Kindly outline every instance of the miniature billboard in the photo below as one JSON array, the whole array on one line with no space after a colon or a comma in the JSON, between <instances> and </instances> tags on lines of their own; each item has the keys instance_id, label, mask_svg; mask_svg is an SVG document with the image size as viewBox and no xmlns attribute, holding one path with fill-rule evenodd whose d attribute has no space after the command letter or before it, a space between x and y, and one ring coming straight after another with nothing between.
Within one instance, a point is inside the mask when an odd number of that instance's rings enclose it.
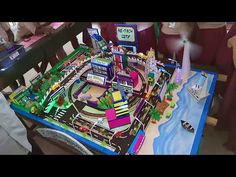
<instances>
[{"instance_id":1,"label":"miniature billboard","mask_svg":"<svg viewBox=\"0 0 236 177\"><path fill-rule=\"evenodd\" d=\"M99 46L98 45L94 39L91 37L95 34L99 34L99 32L97 28L87 28L87 30L91 38L92 42L92 43L94 50L99 50Z\"/></svg>"},{"instance_id":2,"label":"miniature billboard","mask_svg":"<svg viewBox=\"0 0 236 177\"><path fill-rule=\"evenodd\" d=\"M138 46L137 29L137 25L135 24L116 24L116 33L117 41L119 45L123 46L129 50L131 50L135 53L137 52Z\"/></svg>"},{"instance_id":3,"label":"miniature billboard","mask_svg":"<svg viewBox=\"0 0 236 177\"><path fill-rule=\"evenodd\" d=\"M93 83L101 85L105 85L106 81L106 78L102 76L100 76L93 74L89 73L87 76L87 80Z\"/></svg>"}]
</instances>

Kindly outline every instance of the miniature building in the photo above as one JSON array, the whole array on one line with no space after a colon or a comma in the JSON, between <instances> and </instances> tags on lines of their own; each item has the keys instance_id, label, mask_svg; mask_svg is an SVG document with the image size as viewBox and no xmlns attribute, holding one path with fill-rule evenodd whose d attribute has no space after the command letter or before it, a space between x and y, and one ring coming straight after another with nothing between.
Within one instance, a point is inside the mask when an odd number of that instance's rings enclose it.
<instances>
[{"instance_id":1,"label":"miniature building","mask_svg":"<svg viewBox=\"0 0 236 177\"><path fill-rule=\"evenodd\" d=\"M134 87L134 85L132 77L130 75L122 73L118 72L120 73L117 73L117 77L116 77L118 82L122 84L127 85Z\"/></svg>"},{"instance_id":2,"label":"miniature building","mask_svg":"<svg viewBox=\"0 0 236 177\"><path fill-rule=\"evenodd\" d=\"M108 48L107 47L107 43L106 42L101 35L97 34L92 34L91 37L96 43L98 46L102 51L106 51Z\"/></svg>"},{"instance_id":3,"label":"miniature building","mask_svg":"<svg viewBox=\"0 0 236 177\"><path fill-rule=\"evenodd\" d=\"M95 74L96 74L100 75L105 76L109 79L113 78L114 75L112 63L110 60L101 58L95 58L97 59L92 59L91 61L92 69L94 73Z\"/></svg>"},{"instance_id":4,"label":"miniature building","mask_svg":"<svg viewBox=\"0 0 236 177\"><path fill-rule=\"evenodd\" d=\"M127 55L126 57L125 49L121 47L117 46L119 47L113 47L112 51L114 58L114 60L117 67L118 65L118 68L122 70L126 68L128 64Z\"/></svg>"},{"instance_id":5,"label":"miniature building","mask_svg":"<svg viewBox=\"0 0 236 177\"><path fill-rule=\"evenodd\" d=\"M133 93L133 86L132 86L125 84L120 84L121 88L125 91L123 92L129 93ZM117 84L118 86L117 82L113 81L112 84L112 88L117 89Z\"/></svg>"},{"instance_id":6,"label":"miniature building","mask_svg":"<svg viewBox=\"0 0 236 177\"><path fill-rule=\"evenodd\" d=\"M176 84L180 84L182 80L181 75L181 69L179 67L176 69L176 73L175 82Z\"/></svg>"},{"instance_id":7,"label":"miniature building","mask_svg":"<svg viewBox=\"0 0 236 177\"><path fill-rule=\"evenodd\" d=\"M138 154L139 151L143 143L145 138L145 134L144 131L140 130L139 130L134 140L130 146L128 150L128 152L130 155L134 155Z\"/></svg>"},{"instance_id":8,"label":"miniature building","mask_svg":"<svg viewBox=\"0 0 236 177\"><path fill-rule=\"evenodd\" d=\"M154 75L155 80L158 73L157 62L157 61L155 57L155 52L151 49L152 50L148 51L148 55L145 66L145 73L148 78L149 73L153 73Z\"/></svg>"},{"instance_id":9,"label":"miniature building","mask_svg":"<svg viewBox=\"0 0 236 177\"><path fill-rule=\"evenodd\" d=\"M126 55L125 54L115 53L114 54L114 60L115 62L119 69L120 68L122 70L126 68L128 64Z\"/></svg>"},{"instance_id":10,"label":"miniature building","mask_svg":"<svg viewBox=\"0 0 236 177\"><path fill-rule=\"evenodd\" d=\"M135 86L137 85L139 80L138 79L138 73L134 71L131 71L129 74L133 81L133 87L137 87Z\"/></svg>"},{"instance_id":11,"label":"miniature building","mask_svg":"<svg viewBox=\"0 0 236 177\"><path fill-rule=\"evenodd\" d=\"M89 73L87 76L87 81L94 84L101 85L105 85L106 84L106 80L104 76L100 76L98 75Z\"/></svg>"},{"instance_id":12,"label":"miniature building","mask_svg":"<svg viewBox=\"0 0 236 177\"><path fill-rule=\"evenodd\" d=\"M109 126L111 129L125 125L131 123L130 118L128 106L128 102L127 100L122 93L123 92L117 91L116 91L112 93L112 99L114 106L114 108L105 111L105 112L108 122Z\"/></svg>"},{"instance_id":13,"label":"miniature building","mask_svg":"<svg viewBox=\"0 0 236 177\"><path fill-rule=\"evenodd\" d=\"M167 88L167 83L166 79L163 79L163 81L161 85L159 85L159 88L157 94L158 94L157 97L160 102L161 102L165 99L164 98Z\"/></svg>"}]
</instances>

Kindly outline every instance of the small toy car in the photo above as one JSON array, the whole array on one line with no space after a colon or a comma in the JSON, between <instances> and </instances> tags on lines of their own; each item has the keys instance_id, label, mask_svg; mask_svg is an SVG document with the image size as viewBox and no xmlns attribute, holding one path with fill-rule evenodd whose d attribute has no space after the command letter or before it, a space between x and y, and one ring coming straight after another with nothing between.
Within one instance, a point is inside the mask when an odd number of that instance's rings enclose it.
<instances>
[{"instance_id":1,"label":"small toy car","mask_svg":"<svg viewBox=\"0 0 236 177\"><path fill-rule=\"evenodd\" d=\"M56 82L58 83L55 83L55 84L51 86L51 88L53 91L60 87L60 83Z\"/></svg>"},{"instance_id":2,"label":"small toy car","mask_svg":"<svg viewBox=\"0 0 236 177\"><path fill-rule=\"evenodd\" d=\"M78 129L82 132L89 132L89 129L86 127L82 126Z\"/></svg>"},{"instance_id":3,"label":"small toy car","mask_svg":"<svg viewBox=\"0 0 236 177\"><path fill-rule=\"evenodd\" d=\"M119 138L123 136L123 133L121 132L117 132L115 135L116 138Z\"/></svg>"}]
</instances>

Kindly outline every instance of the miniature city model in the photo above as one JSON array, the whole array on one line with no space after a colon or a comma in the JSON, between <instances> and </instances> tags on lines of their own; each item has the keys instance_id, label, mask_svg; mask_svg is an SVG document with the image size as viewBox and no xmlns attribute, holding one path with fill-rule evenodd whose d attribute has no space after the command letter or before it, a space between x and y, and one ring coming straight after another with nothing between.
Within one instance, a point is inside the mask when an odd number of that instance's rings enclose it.
<instances>
[{"instance_id":1,"label":"miniature city model","mask_svg":"<svg viewBox=\"0 0 236 177\"><path fill-rule=\"evenodd\" d=\"M127 53L123 52L121 47L114 47L111 52L106 52L106 56L100 53L91 57L91 51L85 48L81 48L75 51L56 66L49 71L44 75L39 74L32 79L30 87L26 88L22 87L11 95L12 105L16 107L49 122L60 126L69 131L74 132L86 140L85 144L90 145L86 142L92 142L106 149L105 153L112 152L118 154L137 154L145 137L145 129L151 119L151 115L147 113L153 106L163 99L163 92L172 75L161 70L158 65L152 66L145 72L145 59L141 59L137 54L128 55ZM146 89L149 82L147 76L150 72L153 76L152 83L147 93ZM155 59L154 53L150 53L151 60ZM147 96L150 93L155 93L151 95ZM104 121L97 121L101 119Z\"/></svg>"},{"instance_id":2,"label":"miniature city model","mask_svg":"<svg viewBox=\"0 0 236 177\"><path fill-rule=\"evenodd\" d=\"M168 67L156 60L154 51L151 48L146 54L130 52L120 46L107 46L102 41L101 48L101 52L94 55L92 50L85 46L77 49L46 73L36 75L31 81L31 85L27 88L21 87L14 92L10 97L12 102L12 107L16 112L53 128L57 127L70 135L76 135L76 139L85 145L107 154L139 154L143 147L153 147L149 144L145 140L149 135L147 130L158 122L163 124L169 120L179 121L181 116L176 116L172 119L176 107L176 103L179 99L176 91L181 91L185 83L178 82L182 79L175 76L179 72L180 68L174 68ZM93 36L101 43L99 36ZM178 109L186 109L186 107L178 107Z\"/></svg>"}]
</instances>

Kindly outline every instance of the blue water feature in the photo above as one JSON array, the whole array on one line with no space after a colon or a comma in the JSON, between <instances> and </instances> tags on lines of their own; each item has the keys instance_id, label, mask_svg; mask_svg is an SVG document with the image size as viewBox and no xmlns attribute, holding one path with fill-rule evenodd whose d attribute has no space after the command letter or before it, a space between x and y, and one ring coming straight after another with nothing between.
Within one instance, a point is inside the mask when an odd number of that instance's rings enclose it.
<instances>
[{"instance_id":1,"label":"blue water feature","mask_svg":"<svg viewBox=\"0 0 236 177\"><path fill-rule=\"evenodd\" d=\"M190 87L199 80L200 76L200 72L195 73L184 85L182 89L178 94L179 98L180 98L177 103L177 108L173 111L172 115L168 121L161 125L159 127L160 136L155 138L153 144L153 148L154 154L190 154L199 124L204 107L206 100L206 98L198 102L193 98L187 90L188 87ZM181 124L181 120L186 120L192 125L196 132L191 133L184 129ZM208 77L207 89L209 92L212 81L215 75L209 74Z\"/></svg>"}]
</instances>

